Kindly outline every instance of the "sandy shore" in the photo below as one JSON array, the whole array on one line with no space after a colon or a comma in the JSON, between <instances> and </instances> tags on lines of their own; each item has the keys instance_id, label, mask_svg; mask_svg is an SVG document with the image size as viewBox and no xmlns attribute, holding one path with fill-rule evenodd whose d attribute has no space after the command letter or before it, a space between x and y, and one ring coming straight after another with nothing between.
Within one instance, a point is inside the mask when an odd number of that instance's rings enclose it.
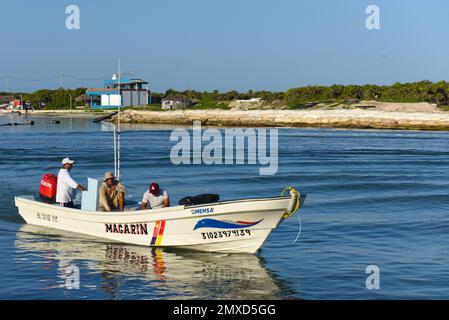
<instances>
[{"instance_id":1,"label":"sandy shore","mask_svg":"<svg viewBox=\"0 0 449 320\"><path fill-rule=\"evenodd\" d=\"M98 117L112 112L110 110L106 111L91 113L93 112L86 112L83 110L69 110L63 109L65 110L37 110L26 113L24 111L20 111L20 115L38 116L59 117ZM13 113L10 111L0 111L0 116L6 116L17 115L17 112Z\"/></svg>"},{"instance_id":2,"label":"sandy shore","mask_svg":"<svg viewBox=\"0 0 449 320\"><path fill-rule=\"evenodd\" d=\"M223 126L247 126L259 127L263 126L276 127L319 127L342 128L406 129L411 130L449 130L449 113L439 112L396 112L376 110L350 109L322 110L315 109L313 110L256 110L240 111L218 110L184 110L157 112L128 110L121 113L121 122L127 123L171 124L190 125L196 120L201 121L204 125Z\"/></svg>"},{"instance_id":3,"label":"sandy shore","mask_svg":"<svg viewBox=\"0 0 449 320\"><path fill-rule=\"evenodd\" d=\"M262 127L312 127L376 129L419 130L438 130L449 131L449 112L443 112L434 105L423 103L408 104L404 103L385 103L370 101L364 101L349 108L332 108L322 107L299 110L272 109L260 110L223 110L219 109L199 110L155 111L127 110L121 113L121 123L155 124L160 125L174 125L191 126L193 121L198 120L204 125L219 126ZM37 110L32 112L30 116L44 116L55 117L59 116L82 117L100 117L111 112L111 110L93 113L82 110Z\"/></svg>"},{"instance_id":4,"label":"sandy shore","mask_svg":"<svg viewBox=\"0 0 449 320\"><path fill-rule=\"evenodd\" d=\"M83 110L35 110L29 115L38 116L76 116L99 117L106 114L111 113L111 111L110 110L106 111L96 112L95 113L91 112L87 112Z\"/></svg>"}]
</instances>

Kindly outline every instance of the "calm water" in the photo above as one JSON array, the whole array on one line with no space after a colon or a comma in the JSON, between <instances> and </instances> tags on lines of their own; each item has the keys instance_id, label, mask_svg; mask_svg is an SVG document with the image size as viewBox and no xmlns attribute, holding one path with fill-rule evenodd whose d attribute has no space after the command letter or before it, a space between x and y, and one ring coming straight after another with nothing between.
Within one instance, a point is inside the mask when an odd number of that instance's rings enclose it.
<instances>
[{"instance_id":1,"label":"calm water","mask_svg":"<svg viewBox=\"0 0 449 320\"><path fill-rule=\"evenodd\" d=\"M61 157L70 156L77 160L73 175L81 181L88 176L97 177L113 167L112 136L106 125L93 124L90 119L62 118L61 125L51 125L48 118L40 117L34 127L0 127L0 299L142 299L230 299L310 299L449 298L449 133L425 132L311 129L279 129L279 171L276 176L258 176L259 166L173 166L170 161L170 128L143 126L127 126L122 138L122 177L133 199L138 201L151 180L157 180L169 191L173 203L184 196L207 192L220 194L222 199L277 195L286 185L293 185L309 196L300 213L302 220L302 232L298 241L292 245L298 231L298 220L290 219L275 230L257 256L212 254L166 251L114 244L73 234L59 234L23 224L12 201L15 195L36 194L42 173L57 172ZM365 267L372 264L379 266L381 273L381 290L370 291L365 288ZM64 271L69 264L80 269L80 290L69 290L65 288ZM0 116L0 124L23 119Z\"/></svg>"}]
</instances>

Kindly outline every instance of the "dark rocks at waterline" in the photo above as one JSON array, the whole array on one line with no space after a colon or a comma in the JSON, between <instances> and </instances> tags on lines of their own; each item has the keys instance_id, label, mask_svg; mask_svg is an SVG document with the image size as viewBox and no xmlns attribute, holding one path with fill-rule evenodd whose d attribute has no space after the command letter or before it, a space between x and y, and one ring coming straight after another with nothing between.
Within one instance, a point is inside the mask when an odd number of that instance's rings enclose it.
<instances>
[{"instance_id":1,"label":"dark rocks at waterline","mask_svg":"<svg viewBox=\"0 0 449 320\"><path fill-rule=\"evenodd\" d=\"M12 123L0 124L0 126L34 126L35 122L32 120L27 120L22 123Z\"/></svg>"},{"instance_id":2,"label":"dark rocks at waterline","mask_svg":"<svg viewBox=\"0 0 449 320\"><path fill-rule=\"evenodd\" d=\"M93 120L94 123L97 123L102 121L111 119L114 116L118 114L118 112L113 112L113 113L103 116L98 117Z\"/></svg>"},{"instance_id":3,"label":"dark rocks at waterline","mask_svg":"<svg viewBox=\"0 0 449 320\"><path fill-rule=\"evenodd\" d=\"M0 124L0 126L19 126L23 125L30 126L34 126L34 121L30 120L28 120L23 123L12 123Z\"/></svg>"}]
</instances>

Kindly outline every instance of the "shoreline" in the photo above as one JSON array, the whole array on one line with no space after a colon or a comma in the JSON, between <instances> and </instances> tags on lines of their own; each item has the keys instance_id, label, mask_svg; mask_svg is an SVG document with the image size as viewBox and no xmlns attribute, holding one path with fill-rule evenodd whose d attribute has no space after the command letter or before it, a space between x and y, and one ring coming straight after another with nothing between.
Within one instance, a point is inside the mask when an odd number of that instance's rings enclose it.
<instances>
[{"instance_id":1,"label":"shoreline","mask_svg":"<svg viewBox=\"0 0 449 320\"><path fill-rule=\"evenodd\" d=\"M362 129L414 130L449 131L449 113L437 112L394 112L374 110L350 109L323 110L318 109L314 110L255 110L241 111L219 110L200 110L152 111L145 111L127 110L122 112L119 120L123 123L152 124L191 125L193 121L201 121L202 125L240 127L246 126L257 127L312 127ZM116 121L118 116L114 116L111 121Z\"/></svg>"},{"instance_id":2,"label":"shoreline","mask_svg":"<svg viewBox=\"0 0 449 320\"><path fill-rule=\"evenodd\" d=\"M371 109L318 109L296 110L269 109L263 110L223 110L219 109L195 110L152 111L134 110L123 110L120 117L121 122L125 124L146 124L191 126L194 121L201 121L203 125L223 127L298 127L362 129L409 130L438 131L449 131L449 112L426 112L390 111ZM87 112L83 110L37 110L28 114L28 116L47 117L84 117L93 118L112 113L111 110L96 112ZM2 112L0 115L12 116L12 114ZM118 116L114 116L110 121L116 121Z\"/></svg>"},{"instance_id":3,"label":"shoreline","mask_svg":"<svg viewBox=\"0 0 449 320\"><path fill-rule=\"evenodd\" d=\"M22 110L20 114L9 112L0 112L0 116L33 116L40 117L40 116L44 117L48 116L57 117L65 117L69 116L78 117L98 117L105 114L112 113L111 111L91 112L87 112L83 110L68 110L65 109L61 110L36 110L26 113Z\"/></svg>"}]
</instances>

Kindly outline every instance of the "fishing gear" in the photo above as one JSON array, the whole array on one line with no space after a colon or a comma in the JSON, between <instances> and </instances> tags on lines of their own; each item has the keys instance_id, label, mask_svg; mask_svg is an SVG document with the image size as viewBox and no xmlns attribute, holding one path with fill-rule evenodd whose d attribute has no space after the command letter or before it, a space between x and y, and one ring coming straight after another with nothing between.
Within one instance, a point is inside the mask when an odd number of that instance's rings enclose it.
<instances>
[{"instance_id":1,"label":"fishing gear","mask_svg":"<svg viewBox=\"0 0 449 320\"><path fill-rule=\"evenodd\" d=\"M290 206L286 210L284 213L283 218L287 219L291 217L300 209L301 205L301 199L302 195L294 188L290 186L288 187L287 187L282 191L281 196L285 196L283 195L288 191L290 192L291 200ZM292 243L296 243L300 236L302 229L302 223L299 215L298 214L298 219L299 227L297 235L295 239Z\"/></svg>"}]
</instances>

